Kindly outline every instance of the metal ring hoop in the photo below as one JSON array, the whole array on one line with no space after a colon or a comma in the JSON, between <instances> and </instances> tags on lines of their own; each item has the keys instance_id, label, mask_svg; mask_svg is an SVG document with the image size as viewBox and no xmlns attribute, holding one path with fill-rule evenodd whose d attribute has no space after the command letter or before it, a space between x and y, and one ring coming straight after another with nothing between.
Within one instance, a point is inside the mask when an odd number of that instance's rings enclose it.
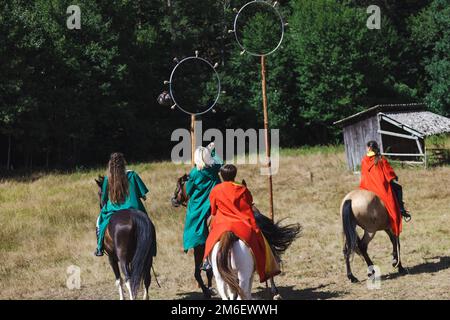
<instances>
[{"instance_id":1,"label":"metal ring hoop","mask_svg":"<svg viewBox=\"0 0 450 320\"><path fill-rule=\"evenodd\" d=\"M282 17L280 13L274 6L267 2L263 0L253 0L244 5L238 12L235 18L234 25L234 30L235 38L238 44L241 48L243 50L251 55L260 57L263 56L267 56L273 53L278 50L278 49L281 45L283 41L285 32L285 25ZM237 34L237 23L240 15L245 8L251 5L256 4L254 3L263 4L271 8L276 14L280 20L281 26L281 31L282 31L279 43L277 45L273 50L268 53L258 53L252 52L246 49L243 44L239 41L239 38Z\"/></svg>"},{"instance_id":2,"label":"metal ring hoop","mask_svg":"<svg viewBox=\"0 0 450 320\"><path fill-rule=\"evenodd\" d=\"M200 115L206 113L212 109L217 103L220 97L221 91L221 84L220 77L218 73L214 67L210 62L203 58L195 56L191 56L183 59L176 65L172 71L169 82L169 92L172 99L176 106L182 111L188 114L193 115ZM178 104L173 93L173 78L175 73L177 69L180 65L189 60L198 60L207 64L214 72L215 76L217 80L217 94L215 100L205 111L197 113L193 113L185 110L183 107Z\"/></svg>"}]
</instances>

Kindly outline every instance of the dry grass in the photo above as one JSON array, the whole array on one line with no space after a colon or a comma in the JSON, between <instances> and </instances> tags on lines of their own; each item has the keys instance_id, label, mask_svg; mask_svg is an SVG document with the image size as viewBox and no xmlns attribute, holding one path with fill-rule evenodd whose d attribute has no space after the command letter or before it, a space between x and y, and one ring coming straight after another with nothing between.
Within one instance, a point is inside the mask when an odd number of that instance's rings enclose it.
<instances>
[{"instance_id":1,"label":"dry grass","mask_svg":"<svg viewBox=\"0 0 450 320\"><path fill-rule=\"evenodd\" d=\"M284 257L284 273L276 279L285 299L444 299L450 298L450 239L449 234L450 166L430 169L399 168L398 173L404 186L406 202L413 215L413 221L405 225L402 240L402 255L404 265L409 268L410 275L398 277L390 265L391 244L383 232L377 235L369 248L369 253L384 275L380 290L368 290L365 281L353 285L346 280L341 245L339 204L345 194L357 186L359 177L346 171L342 148L322 152L318 149L310 152L283 151L279 174L274 177L276 219L287 218L286 222L299 222L304 226L303 236L296 241ZM106 258L95 258L92 253L95 247L95 222L98 211L97 189L94 180L99 171L66 175L45 175L30 182L0 181L0 299L117 299L113 275ZM194 281L192 255L182 253L183 210L171 208L169 200L176 178L184 173L188 168L167 163L153 163L131 166L140 173L151 191L146 206L156 226L159 252L154 265L162 288L158 288L153 282L150 294L152 299L188 299L201 297ZM267 211L266 180L255 166L241 166L238 179L245 178L260 209ZM82 287L79 291L66 289L66 268L71 265L81 266ZM365 280L366 268L361 258L355 257L353 263L354 273L361 280ZM263 286L255 281L254 291L264 298Z\"/></svg>"}]
</instances>

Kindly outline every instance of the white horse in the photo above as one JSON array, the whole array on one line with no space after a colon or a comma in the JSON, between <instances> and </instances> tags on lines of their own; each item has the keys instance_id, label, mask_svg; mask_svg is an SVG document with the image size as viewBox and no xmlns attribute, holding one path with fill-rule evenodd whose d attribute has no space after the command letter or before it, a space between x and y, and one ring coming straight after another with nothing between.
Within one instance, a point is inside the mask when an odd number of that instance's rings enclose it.
<instances>
[{"instance_id":1,"label":"white horse","mask_svg":"<svg viewBox=\"0 0 450 320\"><path fill-rule=\"evenodd\" d=\"M223 300L252 300L251 292L254 272L255 272L255 264L251 250L244 242L240 240L231 232L226 232L221 237L220 241L216 243L212 251L211 260L214 276L216 280L217 289L219 294Z\"/></svg>"},{"instance_id":2,"label":"white horse","mask_svg":"<svg viewBox=\"0 0 450 320\"><path fill-rule=\"evenodd\" d=\"M220 239L215 245L211 253L211 261L213 272L216 282L218 292L223 300L235 299L242 300L252 300L252 293L251 295L253 278L256 267L253 255L249 247L235 235L231 232L224 232ZM300 234L301 228L299 224L294 224L280 227L279 223L274 223L269 219L263 215L254 207L253 209L256 221L271 247L275 257L279 260L281 255ZM274 300L282 299L272 277L271 280L271 292Z\"/></svg>"}]
</instances>

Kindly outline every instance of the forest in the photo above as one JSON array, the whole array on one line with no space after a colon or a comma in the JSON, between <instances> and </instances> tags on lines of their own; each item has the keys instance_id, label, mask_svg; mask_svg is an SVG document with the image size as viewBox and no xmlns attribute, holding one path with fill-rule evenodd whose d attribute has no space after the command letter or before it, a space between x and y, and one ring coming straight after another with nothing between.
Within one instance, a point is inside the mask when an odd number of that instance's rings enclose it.
<instances>
[{"instance_id":1,"label":"forest","mask_svg":"<svg viewBox=\"0 0 450 320\"><path fill-rule=\"evenodd\" d=\"M0 5L0 168L77 168L105 163L110 152L121 150L132 161L168 159L173 142L169 139L173 130L189 126L190 118L181 112L158 104L157 96L167 88L164 84L174 66L173 59L191 56L197 49L201 56L218 65L224 91L215 112L202 115L203 128L261 128L263 124L259 59L250 55L242 55L233 35L227 31L233 28L234 8L240 8L247 1L229 0L96 0L1 0ZM281 146L286 147L333 144L341 142L341 132L332 122L377 104L423 102L434 112L450 117L450 0L290 0L280 1L280 12L288 24L281 48L267 59L267 73L270 127L280 129ZM368 5L378 5L381 9L381 29L370 29L366 26ZM67 29L67 7L74 4L81 8L81 29ZM251 37L265 21L255 18L254 27L243 37Z\"/></svg>"}]
</instances>

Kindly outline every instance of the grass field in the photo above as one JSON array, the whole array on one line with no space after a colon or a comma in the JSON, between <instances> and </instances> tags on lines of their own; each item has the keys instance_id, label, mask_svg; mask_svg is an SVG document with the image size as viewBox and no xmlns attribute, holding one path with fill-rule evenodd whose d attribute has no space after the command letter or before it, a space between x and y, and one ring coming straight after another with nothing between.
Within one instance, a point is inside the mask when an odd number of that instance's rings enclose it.
<instances>
[{"instance_id":1,"label":"grass field","mask_svg":"<svg viewBox=\"0 0 450 320\"><path fill-rule=\"evenodd\" d=\"M284 299L450 299L450 167L438 167L427 170L420 168L397 168L404 189L406 202L413 215L412 221L404 226L402 237L402 259L410 274L399 277L390 264L391 245L386 234L379 233L369 247L369 253L383 274L380 290L368 290L365 281L352 285L346 278L342 250L339 204L344 195L358 186L359 176L347 171L342 147L332 147L282 151L279 173L274 178L275 219L286 218L286 223L299 222L303 227L303 233L284 256L283 272L276 280ZM106 257L98 258L93 256L95 245L95 222L98 212L97 188L94 179L102 170L67 174L35 174L25 179L12 179L0 181L0 299L117 299L114 277ZM184 210L172 208L169 201L177 177L187 171L189 167L160 162L132 165L149 187L150 191L146 206L156 226L159 252L154 264L162 288L158 288L153 280L150 292L151 299L196 299L202 297L193 277L193 256L182 252L182 237ZM266 178L259 175L257 166L239 166L238 179L245 178L257 205L264 212L267 208ZM81 267L81 289L71 291L66 287L67 269L71 264ZM361 280L365 280L366 268L361 258L354 256L353 273ZM254 291L259 298L266 298L264 287L255 276Z\"/></svg>"}]
</instances>

